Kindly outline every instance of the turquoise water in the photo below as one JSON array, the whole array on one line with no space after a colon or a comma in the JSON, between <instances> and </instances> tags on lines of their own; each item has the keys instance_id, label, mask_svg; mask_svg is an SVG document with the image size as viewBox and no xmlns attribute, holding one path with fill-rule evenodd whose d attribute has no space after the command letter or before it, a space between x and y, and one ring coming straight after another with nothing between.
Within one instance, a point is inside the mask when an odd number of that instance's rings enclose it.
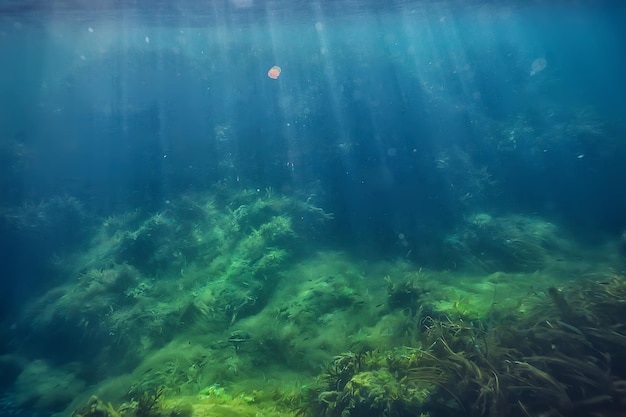
<instances>
[{"instance_id":1,"label":"turquoise water","mask_svg":"<svg viewBox=\"0 0 626 417\"><path fill-rule=\"evenodd\" d=\"M626 143L626 60L625 7L616 2L366 2L300 2L234 0L219 2L4 2L0 7L0 331L2 410L14 413L72 413L94 394L117 407L163 386L166 401L198 396L193 415L211 415L206 400L244 414L248 406L293 415L290 400L338 355L351 351L387 352L405 345L417 350L429 337L417 324L428 315L492 326L509 312L525 314L527 306L552 301L567 317L568 311L548 289L599 281L622 282L626 249ZM469 407L464 397L444 412L443 402L421 404L419 411L444 416L466 409L479 416L487 407ZM387 378L370 361L365 370ZM400 360L396 351L385 360Z\"/></svg>"}]
</instances>

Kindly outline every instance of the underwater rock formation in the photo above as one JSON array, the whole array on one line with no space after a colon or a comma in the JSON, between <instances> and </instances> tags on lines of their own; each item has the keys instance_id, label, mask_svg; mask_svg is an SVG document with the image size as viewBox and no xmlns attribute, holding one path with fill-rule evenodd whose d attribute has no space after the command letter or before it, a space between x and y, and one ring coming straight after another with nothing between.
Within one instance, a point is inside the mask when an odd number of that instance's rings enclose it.
<instances>
[{"instance_id":1,"label":"underwater rock formation","mask_svg":"<svg viewBox=\"0 0 626 417\"><path fill-rule=\"evenodd\" d=\"M604 281L580 283L566 290L552 288L526 312L497 322L423 318L420 323L419 347L388 350L373 350L358 354L349 352L335 358L319 378L317 385L304 392L301 397L300 414L314 416L406 416L423 415L451 417L461 415L481 417L546 415L555 416L622 415L626 410L626 340L621 319L626 312L626 281L623 277L613 276Z\"/></svg>"},{"instance_id":2,"label":"underwater rock formation","mask_svg":"<svg viewBox=\"0 0 626 417\"><path fill-rule=\"evenodd\" d=\"M545 266L550 259L563 256L571 250L569 243L559 235L557 227L553 224L537 218L516 215L510 216L495 216L485 213L477 213L468 217L463 227L456 233L448 236L444 242L449 258L448 262L456 266L462 266L484 271L529 272L536 270Z\"/></svg>"}]
</instances>

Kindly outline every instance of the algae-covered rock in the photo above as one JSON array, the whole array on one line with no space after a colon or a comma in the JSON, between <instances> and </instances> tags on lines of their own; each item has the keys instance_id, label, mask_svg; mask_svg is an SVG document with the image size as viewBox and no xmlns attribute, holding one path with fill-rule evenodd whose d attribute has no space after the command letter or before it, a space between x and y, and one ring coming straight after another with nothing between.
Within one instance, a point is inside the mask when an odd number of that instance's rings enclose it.
<instances>
[{"instance_id":1,"label":"algae-covered rock","mask_svg":"<svg viewBox=\"0 0 626 417\"><path fill-rule=\"evenodd\" d=\"M31 406L36 409L43 410L52 410L57 411L61 410L65 407L85 388L85 383L72 373L62 369L53 367L44 361L40 360L34 360L23 370L17 378L15 383L16 399L19 406Z\"/></svg>"},{"instance_id":2,"label":"algae-covered rock","mask_svg":"<svg viewBox=\"0 0 626 417\"><path fill-rule=\"evenodd\" d=\"M313 415L322 415L334 417L365 417L375 415L379 416L398 417L421 415L431 394L440 378L435 374L429 374L430 379L423 377L417 377L410 372L417 364L419 349L409 349L409 351L395 352L372 351L364 354L344 353L333 360L321 378L323 384L304 393L303 413Z\"/></svg>"},{"instance_id":3,"label":"algae-covered rock","mask_svg":"<svg viewBox=\"0 0 626 417\"><path fill-rule=\"evenodd\" d=\"M518 215L495 216L485 213L476 213L467 217L464 225L455 233L450 235L445 239L444 244L451 263L457 266L462 266L480 270L514 272L531 272L543 267L552 258L558 258L570 250L567 241L560 236L555 225L540 218Z\"/></svg>"},{"instance_id":4,"label":"algae-covered rock","mask_svg":"<svg viewBox=\"0 0 626 417\"><path fill-rule=\"evenodd\" d=\"M110 403L105 404L95 395L90 398L85 406L80 408L76 410L72 413L72 417L118 417L121 415L113 407Z\"/></svg>"}]
</instances>

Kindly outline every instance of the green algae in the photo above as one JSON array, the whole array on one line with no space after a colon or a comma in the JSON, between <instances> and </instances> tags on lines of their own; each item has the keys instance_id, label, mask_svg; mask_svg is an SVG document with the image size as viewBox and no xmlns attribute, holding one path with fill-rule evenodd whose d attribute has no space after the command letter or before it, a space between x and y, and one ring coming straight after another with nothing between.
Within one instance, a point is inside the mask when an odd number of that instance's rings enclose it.
<instances>
[{"instance_id":1,"label":"green algae","mask_svg":"<svg viewBox=\"0 0 626 417\"><path fill-rule=\"evenodd\" d=\"M452 254L468 268L441 271L414 264L405 259L366 260L319 245L312 240L333 217L307 202L278 195L272 191L244 190L234 194L218 189L211 195L187 195L156 214L135 212L104 219L90 246L73 257L64 270L69 279L33 302L15 326L29 344L20 346L24 359L44 357L49 364L41 378L53 377L59 369L71 369L76 382L63 404L68 414L132 416L148 407L154 415L306 415L347 416L470 415L523 415L528 411L558 415L577 402L569 387L583 374L587 407L607 408L604 395L618 395L619 384L602 378L611 368L596 352L621 350L626 340L619 329L606 331L623 312L619 308L623 294L623 276L612 272L613 259L589 253L595 262L579 260L582 249L560 235L555 226L532 218L492 216L482 213L469 218L467 228ZM45 397L22 385L22 395L45 410ZM598 285L576 286L567 278L583 274ZM505 388L515 382L522 385L521 398L506 394ZM563 370L563 354L573 358L574 373ZM529 395L554 405L547 407L529 399ZM504 244L511 237L525 244ZM62 355L38 348L46 345ZM612 377L619 382L623 376L617 372ZM150 408L151 395L159 395Z\"/></svg>"}]
</instances>

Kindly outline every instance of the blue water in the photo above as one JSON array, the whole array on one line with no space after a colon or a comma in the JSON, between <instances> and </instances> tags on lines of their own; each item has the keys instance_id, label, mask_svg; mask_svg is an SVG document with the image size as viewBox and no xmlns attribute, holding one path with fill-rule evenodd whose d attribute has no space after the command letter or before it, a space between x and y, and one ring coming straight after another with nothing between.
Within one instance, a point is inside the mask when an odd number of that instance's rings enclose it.
<instances>
[{"instance_id":1,"label":"blue water","mask_svg":"<svg viewBox=\"0 0 626 417\"><path fill-rule=\"evenodd\" d=\"M371 254L399 254L398 237L425 246L443 241L470 214L482 211L527 213L556 221L585 241L619 236L626 227L626 57L625 8L619 2L569 1L499 2L328 2L235 0L208 2L42 2L4 1L0 6L0 226L1 321L8 323L34 288L52 285L45 278L50 257L82 243L84 227L59 207L59 218L41 235L14 226L15 210L60 196L75 198L88 218L104 217L136 208L158 212L182 194L205 189L218 182L234 188L270 189L293 196L315 195L326 211L334 213L333 240ZM275 81L267 73L275 64L282 68Z\"/></svg>"},{"instance_id":2,"label":"blue water","mask_svg":"<svg viewBox=\"0 0 626 417\"><path fill-rule=\"evenodd\" d=\"M626 224L626 195L619 184L625 177L624 118L626 111L624 8L612 2L502 3L396 2L387 7L365 2L233 2L182 2L124 2L95 6L54 2L8 2L0 10L0 72L1 206L8 208L61 195L75 196L93 215L105 215L138 206L156 209L179 194L224 180L228 184L323 195L325 207L337 216L338 239L366 242L379 250L401 233L408 237L439 235L448 231L466 214L486 209L530 212L558 219L587 235L599 230L617 235ZM8 252L20 256L12 235L3 242ZM266 76L273 64L283 68L277 81Z\"/></svg>"}]
</instances>

